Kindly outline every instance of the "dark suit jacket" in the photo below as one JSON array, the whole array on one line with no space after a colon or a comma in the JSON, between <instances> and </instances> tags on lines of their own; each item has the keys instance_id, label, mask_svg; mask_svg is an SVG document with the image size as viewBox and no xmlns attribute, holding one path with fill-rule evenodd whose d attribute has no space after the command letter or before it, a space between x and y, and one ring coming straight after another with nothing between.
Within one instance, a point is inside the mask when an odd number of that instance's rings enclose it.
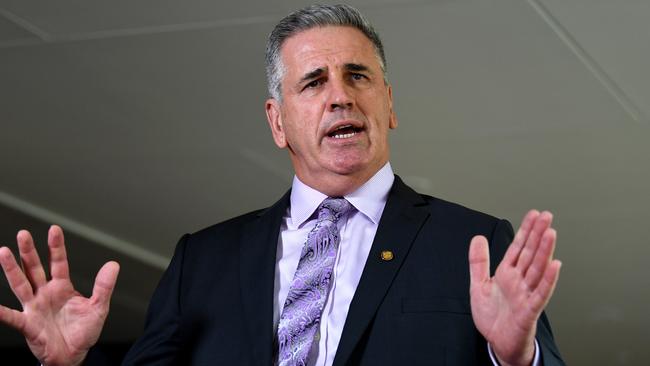
<instances>
[{"instance_id":1,"label":"dark suit jacket","mask_svg":"<svg viewBox=\"0 0 650 366\"><path fill-rule=\"evenodd\" d=\"M469 302L468 244L474 235L483 234L490 240L493 271L514 235L508 222L438 199L418 194L396 177L359 284L351 304L334 362L335 366L352 365L490 365L486 343L473 324ZM289 192L271 207L247 214L183 237L151 301L144 334L134 345L124 360L124 365L271 365L274 350L272 326L276 251L280 225L289 203ZM537 335L545 365L562 364L545 315L539 321ZM380 257L381 250L392 250L394 260L384 262Z\"/></svg>"}]
</instances>

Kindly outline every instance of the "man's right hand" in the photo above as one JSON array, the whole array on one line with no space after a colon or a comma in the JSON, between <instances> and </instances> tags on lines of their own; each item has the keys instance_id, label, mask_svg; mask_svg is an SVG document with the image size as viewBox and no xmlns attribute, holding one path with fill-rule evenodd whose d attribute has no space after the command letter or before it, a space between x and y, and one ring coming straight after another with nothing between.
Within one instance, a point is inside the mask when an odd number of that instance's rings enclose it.
<instances>
[{"instance_id":1,"label":"man's right hand","mask_svg":"<svg viewBox=\"0 0 650 366\"><path fill-rule=\"evenodd\" d=\"M44 366L77 365L82 363L89 349L97 342L109 310L110 299L118 276L119 266L118 262L108 262L101 268L96 277L92 296L88 299L75 290L70 278L63 233L59 226L51 226L48 235L48 243L50 258L50 279L48 280L29 232L19 231L17 238L22 268L18 265L11 251L6 247L0 247L0 263L11 288L22 305L22 312L0 305L0 321L20 331L25 337L28 345L34 355Z\"/></svg>"}]
</instances>

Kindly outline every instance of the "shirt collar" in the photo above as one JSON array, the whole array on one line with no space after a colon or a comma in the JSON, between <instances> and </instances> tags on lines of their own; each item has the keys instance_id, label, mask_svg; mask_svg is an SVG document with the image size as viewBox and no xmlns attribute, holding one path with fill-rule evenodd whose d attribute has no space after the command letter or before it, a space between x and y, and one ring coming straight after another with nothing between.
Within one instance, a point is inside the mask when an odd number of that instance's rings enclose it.
<instances>
[{"instance_id":1,"label":"shirt collar","mask_svg":"<svg viewBox=\"0 0 650 366\"><path fill-rule=\"evenodd\" d=\"M378 172L360 187L349 194L344 196L356 209L369 218L374 224L378 224L390 190L394 181L394 175L390 163L387 162ZM290 201L290 221L292 227L297 228L310 218L321 203L328 196L308 186L299 180L297 176L294 176L292 186Z\"/></svg>"}]
</instances>

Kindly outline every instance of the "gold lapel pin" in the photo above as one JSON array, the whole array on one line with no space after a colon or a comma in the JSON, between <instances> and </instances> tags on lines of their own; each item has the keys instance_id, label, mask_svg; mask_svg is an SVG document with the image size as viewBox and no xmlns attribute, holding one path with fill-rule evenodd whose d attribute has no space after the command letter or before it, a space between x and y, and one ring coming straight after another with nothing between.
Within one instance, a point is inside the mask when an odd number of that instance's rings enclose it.
<instances>
[{"instance_id":1,"label":"gold lapel pin","mask_svg":"<svg viewBox=\"0 0 650 366\"><path fill-rule=\"evenodd\" d=\"M391 261L394 257L393 252L389 250L383 250L381 253L381 259L384 261Z\"/></svg>"}]
</instances>

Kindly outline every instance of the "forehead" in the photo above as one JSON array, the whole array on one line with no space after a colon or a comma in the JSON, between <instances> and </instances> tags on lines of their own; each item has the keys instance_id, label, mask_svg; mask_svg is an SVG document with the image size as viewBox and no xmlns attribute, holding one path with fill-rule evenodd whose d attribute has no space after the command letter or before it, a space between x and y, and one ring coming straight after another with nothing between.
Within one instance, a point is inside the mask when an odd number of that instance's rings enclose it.
<instances>
[{"instance_id":1,"label":"forehead","mask_svg":"<svg viewBox=\"0 0 650 366\"><path fill-rule=\"evenodd\" d=\"M373 43L361 31L353 27L345 26L328 26L312 28L298 33L288 38L284 43L281 49L281 55L283 63L288 73L320 67L325 67L331 64L335 66L353 62L363 64L369 67L380 67Z\"/></svg>"}]
</instances>

